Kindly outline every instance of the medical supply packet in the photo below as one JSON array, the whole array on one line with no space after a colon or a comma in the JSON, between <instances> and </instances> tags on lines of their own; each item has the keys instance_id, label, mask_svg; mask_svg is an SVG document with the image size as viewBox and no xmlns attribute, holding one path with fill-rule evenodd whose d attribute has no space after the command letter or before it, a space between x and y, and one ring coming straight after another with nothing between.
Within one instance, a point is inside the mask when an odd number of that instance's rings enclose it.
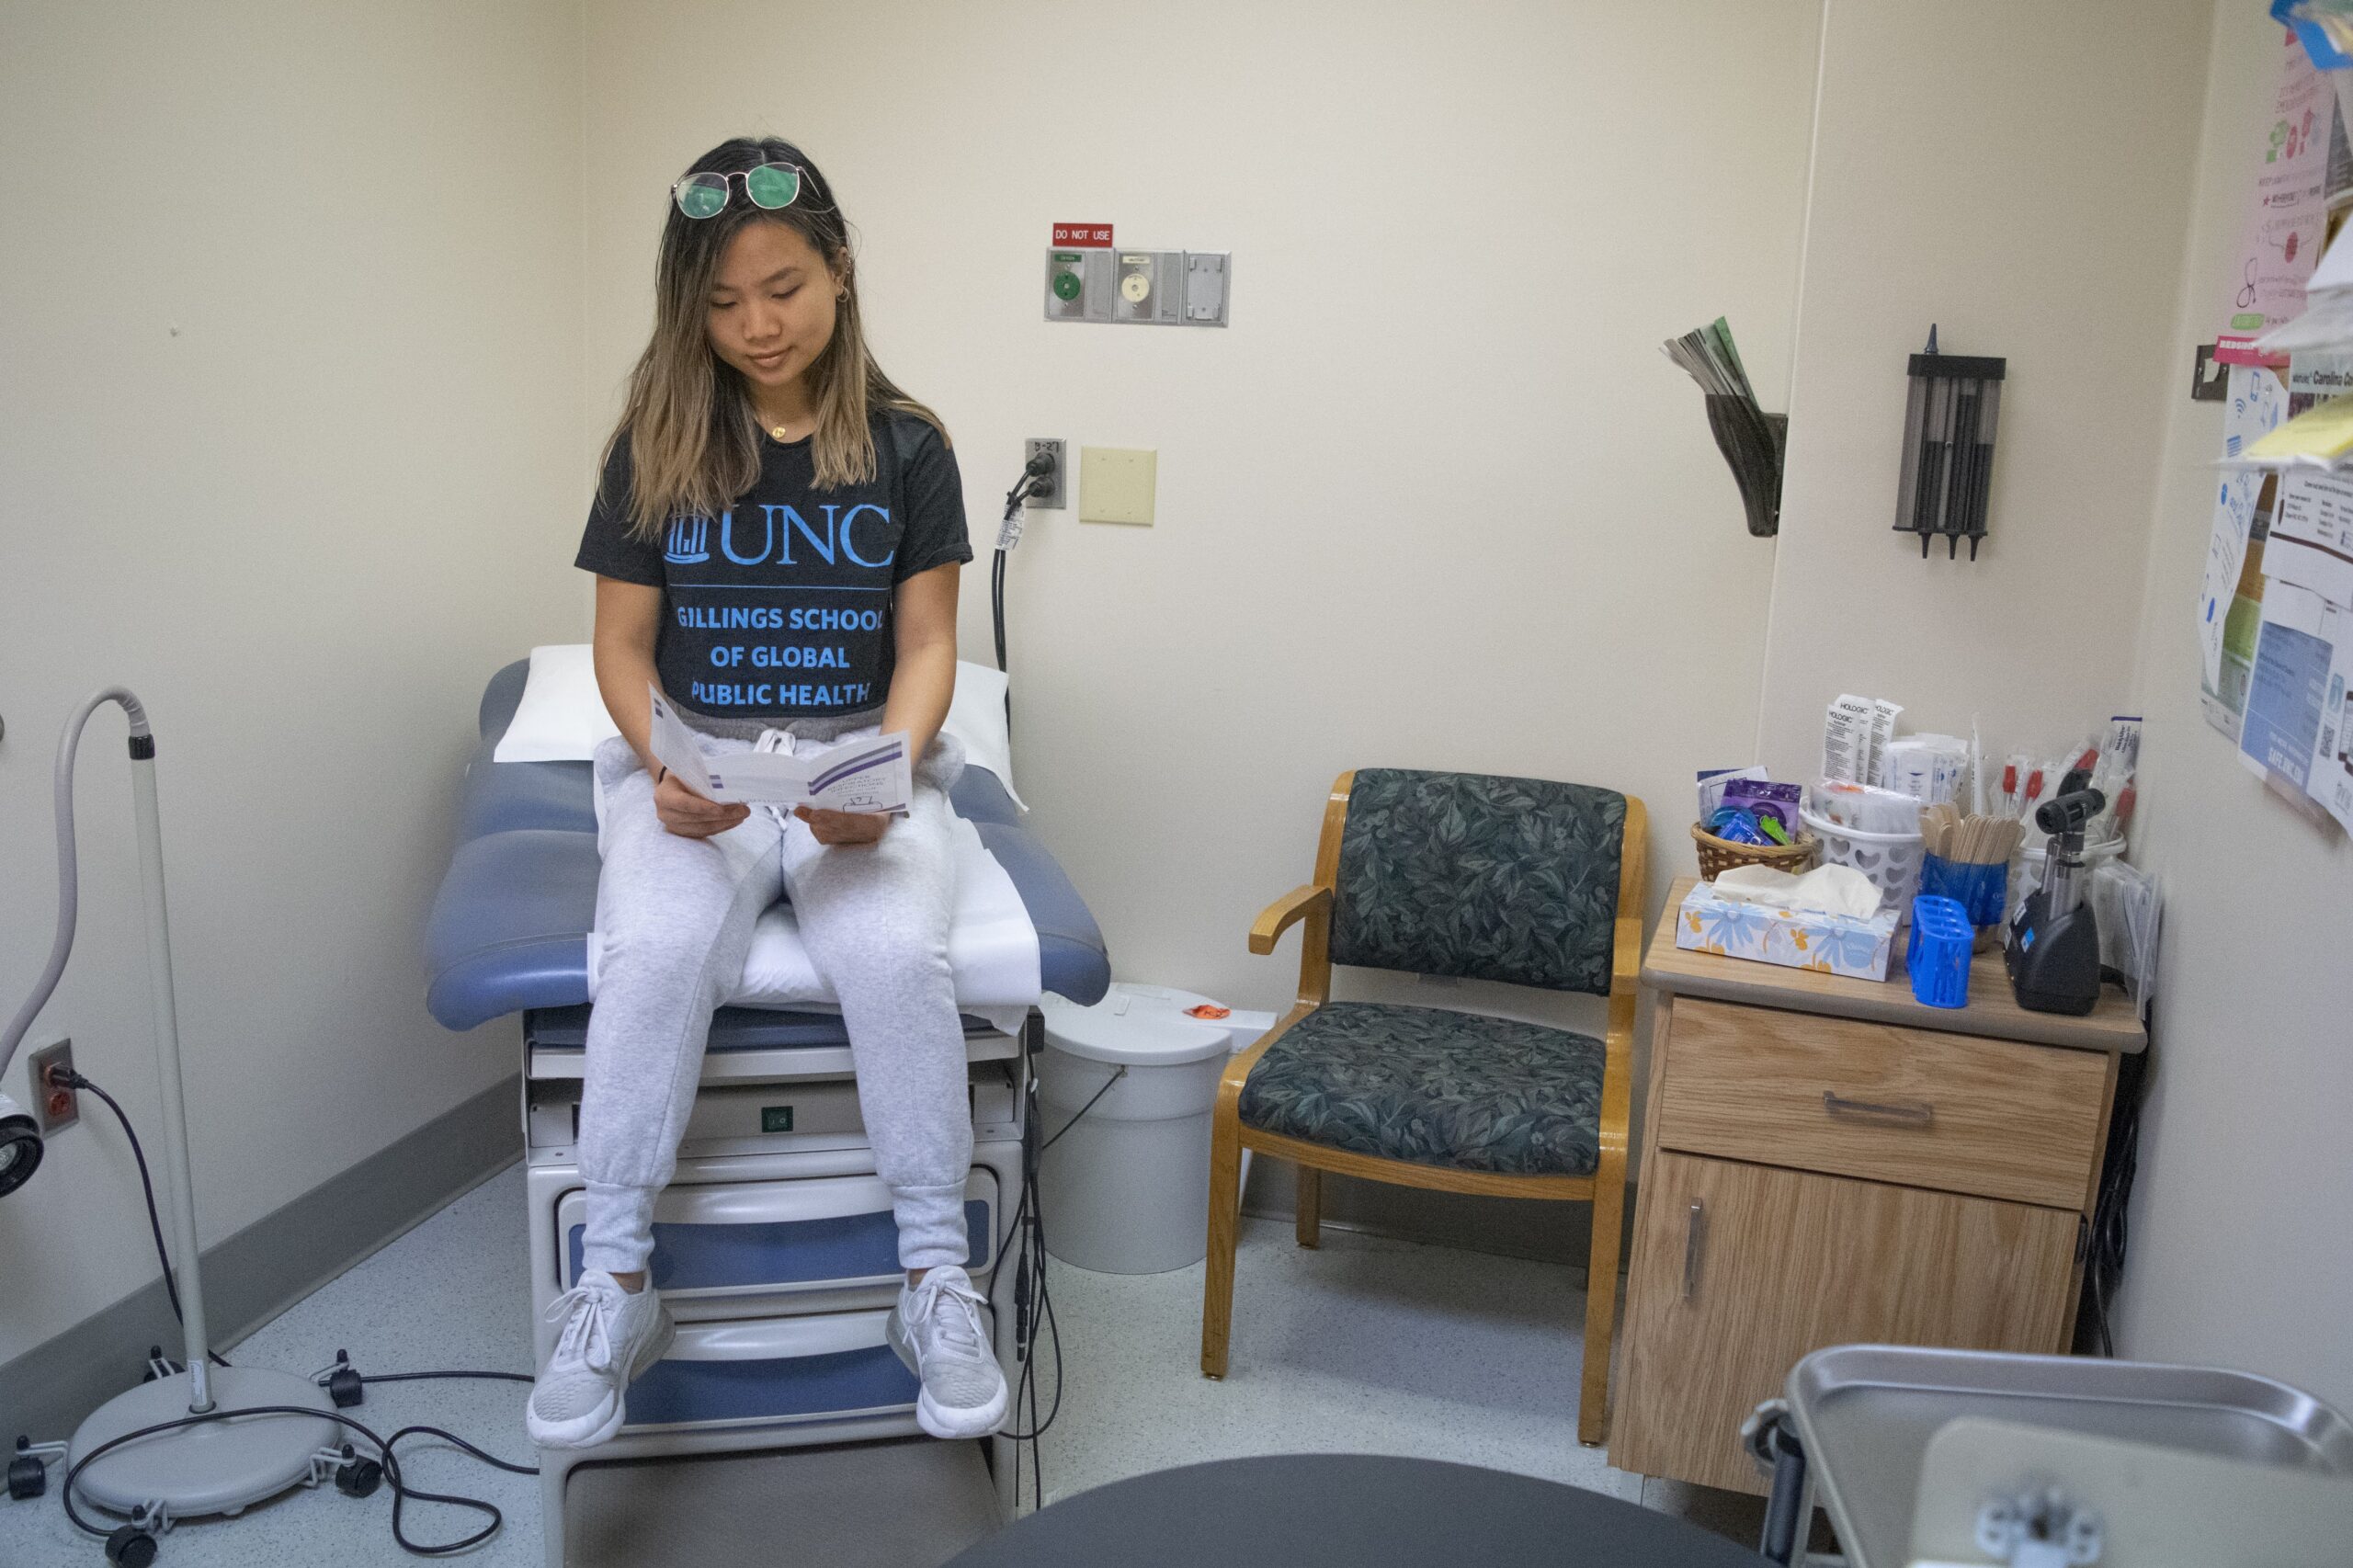
<instances>
[{"instance_id":1,"label":"medical supply packet","mask_svg":"<svg viewBox=\"0 0 2353 1568\"><path fill-rule=\"evenodd\" d=\"M912 768L905 733L890 733L853 739L802 756L782 751L757 750L708 758L697 744L695 736L657 688L648 687L652 699L650 744L658 762L694 792L714 801L884 814L905 814L912 800Z\"/></svg>"}]
</instances>

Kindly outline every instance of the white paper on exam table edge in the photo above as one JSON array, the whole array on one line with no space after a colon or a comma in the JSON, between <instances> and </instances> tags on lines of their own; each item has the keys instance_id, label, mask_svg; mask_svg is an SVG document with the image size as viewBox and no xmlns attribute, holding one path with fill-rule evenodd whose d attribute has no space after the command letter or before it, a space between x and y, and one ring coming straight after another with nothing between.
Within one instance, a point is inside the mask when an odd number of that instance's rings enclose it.
<instances>
[{"instance_id":1,"label":"white paper on exam table edge","mask_svg":"<svg viewBox=\"0 0 2353 1568\"><path fill-rule=\"evenodd\" d=\"M694 792L712 801L784 806L802 805L847 812L904 814L912 801L912 772L905 734L897 733L849 740L807 755L759 750L727 755L717 770L696 744L694 733L679 719L657 687L649 687L651 708L650 744L658 762Z\"/></svg>"}]
</instances>

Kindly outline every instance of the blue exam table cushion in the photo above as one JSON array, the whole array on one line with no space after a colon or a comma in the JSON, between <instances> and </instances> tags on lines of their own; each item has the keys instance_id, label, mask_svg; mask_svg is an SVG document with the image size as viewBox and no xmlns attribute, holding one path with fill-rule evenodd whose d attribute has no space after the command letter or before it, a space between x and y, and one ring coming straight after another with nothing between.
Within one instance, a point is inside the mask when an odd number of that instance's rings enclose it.
<instances>
[{"instance_id":1,"label":"blue exam table cushion","mask_svg":"<svg viewBox=\"0 0 2353 1568\"><path fill-rule=\"evenodd\" d=\"M448 1028L467 1029L510 1012L581 1006L587 1002L586 938L593 925L598 871L589 764L574 762L494 763L491 756L523 693L529 661L517 661L491 677L478 712L480 737L470 765L460 812L459 841L427 923L428 1009ZM1109 985L1109 967L1099 928L1065 873L1025 827L1000 781L984 768L967 767L949 794L953 809L971 821L1014 882L1038 931L1043 988L1086 1006L1101 999ZM723 1007L713 1022L713 1047L726 1049L742 1020L800 1017L821 1028L827 1042L841 1039L837 1017Z\"/></svg>"}]
</instances>

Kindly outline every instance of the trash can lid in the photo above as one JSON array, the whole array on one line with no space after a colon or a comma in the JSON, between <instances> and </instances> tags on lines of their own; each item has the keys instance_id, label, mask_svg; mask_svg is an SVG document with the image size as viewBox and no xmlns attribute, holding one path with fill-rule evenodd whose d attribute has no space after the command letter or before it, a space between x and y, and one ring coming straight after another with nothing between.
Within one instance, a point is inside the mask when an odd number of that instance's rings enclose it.
<instances>
[{"instance_id":1,"label":"trash can lid","mask_svg":"<svg viewBox=\"0 0 2353 1568\"><path fill-rule=\"evenodd\" d=\"M1222 1022L1188 1017L1186 1008L1219 1006L1208 997L1176 989L1115 982L1102 1001L1084 1007L1050 993L1040 1001L1048 1046L1082 1058L1132 1066L1166 1066L1192 1062L1229 1052L1232 1030Z\"/></svg>"}]
</instances>

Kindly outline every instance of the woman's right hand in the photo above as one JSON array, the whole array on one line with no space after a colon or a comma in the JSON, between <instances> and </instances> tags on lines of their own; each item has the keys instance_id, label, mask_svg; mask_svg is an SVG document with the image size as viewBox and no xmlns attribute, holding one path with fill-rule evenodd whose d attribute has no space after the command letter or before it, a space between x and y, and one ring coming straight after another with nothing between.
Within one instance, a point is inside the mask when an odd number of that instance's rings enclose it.
<instances>
[{"instance_id":1,"label":"woman's right hand","mask_svg":"<svg viewBox=\"0 0 2353 1568\"><path fill-rule=\"evenodd\" d=\"M665 769L658 774L654 789L654 804L661 824L673 835L694 839L708 838L742 824L749 815L750 808L745 804L711 801L696 793Z\"/></svg>"}]
</instances>

